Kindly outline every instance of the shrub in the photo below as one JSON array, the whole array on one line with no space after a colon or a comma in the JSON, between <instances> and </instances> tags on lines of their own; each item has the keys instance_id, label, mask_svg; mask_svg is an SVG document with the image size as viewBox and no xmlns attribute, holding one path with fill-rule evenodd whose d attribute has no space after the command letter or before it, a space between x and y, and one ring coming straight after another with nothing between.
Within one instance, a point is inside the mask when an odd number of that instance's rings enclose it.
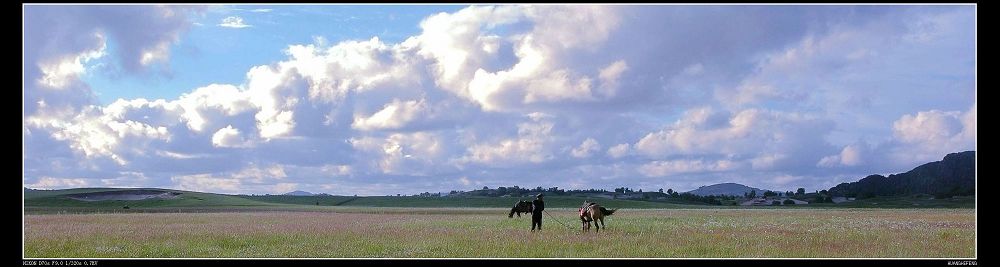
<instances>
[{"instance_id":1,"label":"shrub","mask_svg":"<svg viewBox=\"0 0 1000 267\"><path fill-rule=\"evenodd\" d=\"M790 199L785 199L787 200L784 200L783 204L786 205L793 205L796 203Z\"/></svg>"},{"instance_id":2,"label":"shrub","mask_svg":"<svg viewBox=\"0 0 1000 267\"><path fill-rule=\"evenodd\" d=\"M772 205L778 206L776 205L781 205L781 201L775 200L772 202Z\"/></svg>"}]
</instances>

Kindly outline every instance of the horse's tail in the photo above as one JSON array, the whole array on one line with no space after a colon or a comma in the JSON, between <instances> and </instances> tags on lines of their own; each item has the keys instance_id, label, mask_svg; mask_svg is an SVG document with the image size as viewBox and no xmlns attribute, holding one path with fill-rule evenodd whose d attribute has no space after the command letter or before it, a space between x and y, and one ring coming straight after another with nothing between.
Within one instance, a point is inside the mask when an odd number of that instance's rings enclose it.
<instances>
[{"instance_id":1,"label":"horse's tail","mask_svg":"<svg viewBox=\"0 0 1000 267\"><path fill-rule=\"evenodd\" d=\"M609 210L602 206L601 208L600 206L601 211L604 216L609 216L613 214L617 209L613 209Z\"/></svg>"}]
</instances>

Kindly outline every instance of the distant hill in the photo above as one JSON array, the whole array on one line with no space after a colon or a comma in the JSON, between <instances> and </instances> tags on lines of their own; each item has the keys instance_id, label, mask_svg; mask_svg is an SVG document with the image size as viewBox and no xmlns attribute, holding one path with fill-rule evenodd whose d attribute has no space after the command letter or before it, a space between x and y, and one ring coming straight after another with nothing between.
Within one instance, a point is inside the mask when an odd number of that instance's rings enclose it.
<instances>
[{"instance_id":1,"label":"distant hill","mask_svg":"<svg viewBox=\"0 0 1000 267\"><path fill-rule=\"evenodd\" d=\"M327 210L332 206L351 207L422 207L426 208L443 207L508 208L522 198L512 197L471 197L369 196L365 197L320 195L306 196L276 195L229 195L154 188L77 188L56 190L31 190L24 196L24 209L26 213L36 214L41 213L133 212L232 211L272 211L285 210L294 211ZM703 205L615 199L599 199L602 205L614 208L693 208L708 207ZM577 196L551 196L546 198L547 208L576 208L585 201L596 199ZM497 214L507 215L505 211Z\"/></svg>"},{"instance_id":2,"label":"distant hill","mask_svg":"<svg viewBox=\"0 0 1000 267\"><path fill-rule=\"evenodd\" d=\"M182 209L192 210L227 210L257 208L263 209L280 208L287 206L279 203L270 203L252 200L232 195L228 195L156 188L77 188L73 189L47 190L26 190L24 197L24 207L26 212L55 212L98 211L104 212L124 210L127 205L129 211L174 211Z\"/></svg>"},{"instance_id":3,"label":"distant hill","mask_svg":"<svg viewBox=\"0 0 1000 267\"><path fill-rule=\"evenodd\" d=\"M741 184L733 183L722 183L700 187L697 189L686 192L696 195L702 196L713 195L717 196L722 195L737 196L741 196L752 191L756 191L756 195L761 196L768 190L749 187Z\"/></svg>"},{"instance_id":4,"label":"distant hill","mask_svg":"<svg viewBox=\"0 0 1000 267\"><path fill-rule=\"evenodd\" d=\"M309 192L297 190L298 191L294 191L283 194L283 195L294 196L314 196L315 194Z\"/></svg>"},{"instance_id":5,"label":"distant hill","mask_svg":"<svg viewBox=\"0 0 1000 267\"><path fill-rule=\"evenodd\" d=\"M948 198L954 196L975 196L975 151L966 151L966 152L947 154L943 160L924 164L904 173L891 175L887 177L880 175L870 175L856 182L842 183L829 190L832 195L865 198L880 196L897 196L921 194L928 194L933 195L937 198Z\"/></svg>"}]
</instances>

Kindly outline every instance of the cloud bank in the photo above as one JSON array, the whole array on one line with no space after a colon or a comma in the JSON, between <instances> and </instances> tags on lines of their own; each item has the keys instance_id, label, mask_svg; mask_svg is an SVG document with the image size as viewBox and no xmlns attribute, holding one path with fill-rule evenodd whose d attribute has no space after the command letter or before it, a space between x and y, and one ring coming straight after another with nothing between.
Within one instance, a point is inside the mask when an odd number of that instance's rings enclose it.
<instances>
[{"instance_id":1,"label":"cloud bank","mask_svg":"<svg viewBox=\"0 0 1000 267\"><path fill-rule=\"evenodd\" d=\"M869 174L903 171L951 152L976 149L974 6L817 7L601 6L507 6L474 6L426 17L419 25L419 33L396 43L385 43L374 33L370 39L287 45L281 60L249 67L241 84L206 84L172 99L122 99L106 105L96 103L95 89L80 79L95 58L113 57L126 74L159 70L201 9L169 6L30 6L25 9L24 186L38 188L101 186L144 186L227 193L282 193L293 190L376 195L516 185L570 188L612 187L688 190L716 182L737 182L764 189L825 188ZM224 18L218 26L256 30L238 16Z\"/></svg>"}]
</instances>

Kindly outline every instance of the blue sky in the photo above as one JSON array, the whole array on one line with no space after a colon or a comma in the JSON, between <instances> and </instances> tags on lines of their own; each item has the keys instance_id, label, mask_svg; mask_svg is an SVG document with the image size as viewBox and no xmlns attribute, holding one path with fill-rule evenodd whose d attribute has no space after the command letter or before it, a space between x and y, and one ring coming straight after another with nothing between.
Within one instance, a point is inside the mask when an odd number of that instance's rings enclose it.
<instances>
[{"instance_id":1,"label":"blue sky","mask_svg":"<svg viewBox=\"0 0 1000 267\"><path fill-rule=\"evenodd\" d=\"M26 5L24 25L24 185L35 188L63 188L92 186L157 187L224 193L282 193L295 190L353 195L407 194L516 185L529 187L674 189L682 192L712 183L735 182L761 188L821 190L874 173L896 173L976 146L976 6L890 6L490 5L328 5L100 6Z\"/></svg>"},{"instance_id":2,"label":"blue sky","mask_svg":"<svg viewBox=\"0 0 1000 267\"><path fill-rule=\"evenodd\" d=\"M87 63L98 67L81 78L90 85L103 89L95 91L101 104L109 104L120 98L175 98L193 88L212 83L227 83L238 84L245 78L246 70L258 64L280 61L284 56L283 50L292 43L313 43L318 37L333 42L356 39L366 39L377 36L385 42L397 43L409 36L420 33L419 23L424 17L441 12L452 12L463 7L451 5L359 5L355 6L343 5L310 6L290 5L255 5L243 6L220 5L207 7L207 11L197 14L190 14L191 27L179 40L171 45L171 50L175 51L166 65L169 70L157 69L161 75L121 75L120 67L115 67L113 58L103 58ZM241 17L249 27L239 29L219 27L220 22L227 17ZM110 55L116 53L114 42L110 42L107 50Z\"/></svg>"}]
</instances>

